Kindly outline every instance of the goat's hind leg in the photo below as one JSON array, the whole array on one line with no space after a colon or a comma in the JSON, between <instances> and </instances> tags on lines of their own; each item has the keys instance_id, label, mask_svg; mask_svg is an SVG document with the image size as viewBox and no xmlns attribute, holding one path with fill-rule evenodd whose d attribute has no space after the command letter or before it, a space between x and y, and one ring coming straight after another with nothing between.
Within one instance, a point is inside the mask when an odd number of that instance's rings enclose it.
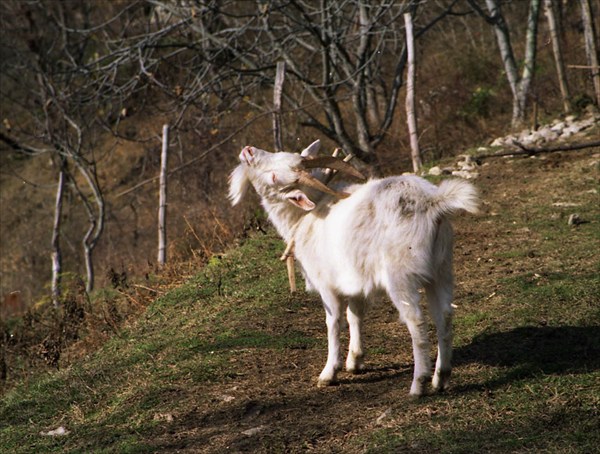
<instances>
[{"instance_id":1,"label":"goat's hind leg","mask_svg":"<svg viewBox=\"0 0 600 454\"><path fill-rule=\"evenodd\" d=\"M361 298L350 298L347 310L347 319L349 327L349 331L350 337L348 355L346 361L346 370L351 373L358 373L364 369L364 355L362 343L362 327L364 315L366 311L367 301Z\"/></svg>"},{"instance_id":2,"label":"goat's hind leg","mask_svg":"<svg viewBox=\"0 0 600 454\"><path fill-rule=\"evenodd\" d=\"M453 332L452 324L453 310L451 305L453 294L453 277L451 271L447 271L440 274L435 281L428 284L425 287L428 304L431 316L435 324L437 333L438 349L435 371L432 383L434 390L441 391L445 389L448 383L451 373L452 348Z\"/></svg>"},{"instance_id":3,"label":"goat's hind leg","mask_svg":"<svg viewBox=\"0 0 600 454\"><path fill-rule=\"evenodd\" d=\"M419 304L420 299L420 295L417 289L408 284L405 288L395 289L390 292L390 296L395 306L399 311L401 320L405 323L410 333L412 340L414 363L414 373L410 391L410 395L416 397L420 396L425 393L428 384L431 378L431 362L429 356L429 345L427 323Z\"/></svg>"},{"instance_id":4,"label":"goat's hind leg","mask_svg":"<svg viewBox=\"0 0 600 454\"><path fill-rule=\"evenodd\" d=\"M340 343L339 339L340 333L340 325L341 315L343 311L343 301L336 296L333 292L321 292L321 295L326 313L326 320L328 335L328 353L327 362L318 379L317 386L322 387L327 386L336 382L337 374L341 367Z\"/></svg>"}]
</instances>

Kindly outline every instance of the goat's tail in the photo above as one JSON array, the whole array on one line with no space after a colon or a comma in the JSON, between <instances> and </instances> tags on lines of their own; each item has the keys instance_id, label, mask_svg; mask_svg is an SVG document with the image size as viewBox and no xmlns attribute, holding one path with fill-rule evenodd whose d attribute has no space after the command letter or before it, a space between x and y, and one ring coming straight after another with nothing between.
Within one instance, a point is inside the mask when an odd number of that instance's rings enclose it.
<instances>
[{"instance_id":1,"label":"goat's tail","mask_svg":"<svg viewBox=\"0 0 600 454\"><path fill-rule=\"evenodd\" d=\"M437 193L437 205L440 212L446 215L450 215L462 210L472 213L477 213L479 208L479 198L477 189L472 184L460 179L450 179L444 181L439 185Z\"/></svg>"}]
</instances>

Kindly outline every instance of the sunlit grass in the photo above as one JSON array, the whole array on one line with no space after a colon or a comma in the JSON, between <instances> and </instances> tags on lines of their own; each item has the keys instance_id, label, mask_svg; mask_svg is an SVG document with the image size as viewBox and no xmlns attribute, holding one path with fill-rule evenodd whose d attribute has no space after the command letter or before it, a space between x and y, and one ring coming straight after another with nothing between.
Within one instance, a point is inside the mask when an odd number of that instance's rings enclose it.
<instances>
[{"instance_id":1,"label":"sunlit grass","mask_svg":"<svg viewBox=\"0 0 600 454\"><path fill-rule=\"evenodd\" d=\"M550 452L580 453L595 452L600 441L597 425L600 418L600 281L598 209L583 191L585 214L591 222L573 228L551 205L497 203L494 216L479 221L487 238L480 245L478 237L469 239L474 245L459 259L461 267L456 301L454 370L449 391L411 403L399 384L389 409L389 415L376 424L377 414L363 427L352 427L353 434L336 439L334 445L348 452L395 453ZM220 408L219 396L255 371L246 368L255 358L277 359L276 370L295 369L291 357L301 352L318 367L325 356L326 341L319 298L302 292L289 295L285 268L278 260L284 244L272 232L252 234L236 248L214 258L197 275L157 299L139 319L113 336L100 350L62 370L39 375L7 392L0 405L0 445L5 452L156 452L155 440L184 414L193 419L186 428L202 426L203 413L196 408ZM378 389L380 381L368 382L369 374L392 372L386 380L411 381L410 341L394 310L379 310L381 330L367 331L367 363L373 367L362 386ZM339 393L339 401L352 404L362 379L343 375L344 384L323 393ZM305 397L317 392L305 377L304 394L291 404L303 408ZM71 433L64 437L43 437L39 433L63 426ZM282 437L273 436L271 447L299 447ZM255 380L251 403L268 388ZM306 314L317 314L318 326L299 323ZM382 413L375 401L355 411ZM318 437L320 432L311 426L306 437ZM243 405L232 414L245 411ZM285 323L294 314L294 323Z\"/></svg>"}]
</instances>

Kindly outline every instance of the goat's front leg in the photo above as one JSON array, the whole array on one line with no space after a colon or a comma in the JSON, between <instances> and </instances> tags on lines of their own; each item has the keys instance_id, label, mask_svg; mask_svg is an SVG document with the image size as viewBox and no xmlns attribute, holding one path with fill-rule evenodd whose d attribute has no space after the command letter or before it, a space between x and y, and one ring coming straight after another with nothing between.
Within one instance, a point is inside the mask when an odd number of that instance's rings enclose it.
<instances>
[{"instance_id":1,"label":"goat's front leg","mask_svg":"<svg viewBox=\"0 0 600 454\"><path fill-rule=\"evenodd\" d=\"M321 295L326 313L326 321L328 333L328 353L327 362L318 379L317 386L322 387L335 383L338 372L341 368L340 344L339 340L340 330L340 322L342 311L342 301L332 292L321 292Z\"/></svg>"},{"instance_id":2,"label":"goat's front leg","mask_svg":"<svg viewBox=\"0 0 600 454\"><path fill-rule=\"evenodd\" d=\"M349 327L350 338L348 355L346 362L346 370L351 373L359 373L364 367L364 355L362 343L362 325L367 303L364 299L355 298L351 298L347 310L347 319Z\"/></svg>"}]
</instances>

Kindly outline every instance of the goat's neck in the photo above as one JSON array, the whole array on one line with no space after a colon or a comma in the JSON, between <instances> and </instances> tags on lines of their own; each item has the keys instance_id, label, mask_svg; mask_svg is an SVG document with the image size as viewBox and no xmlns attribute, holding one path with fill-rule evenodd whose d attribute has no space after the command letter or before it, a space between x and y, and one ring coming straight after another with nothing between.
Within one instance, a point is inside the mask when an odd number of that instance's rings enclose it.
<instances>
[{"instance_id":1,"label":"goat's neck","mask_svg":"<svg viewBox=\"0 0 600 454\"><path fill-rule=\"evenodd\" d=\"M277 200L275 201L264 198L262 202L268 214L270 221L272 222L279 234L287 243L291 240L298 224L306 214L306 212L300 209L295 207L288 202Z\"/></svg>"}]
</instances>

